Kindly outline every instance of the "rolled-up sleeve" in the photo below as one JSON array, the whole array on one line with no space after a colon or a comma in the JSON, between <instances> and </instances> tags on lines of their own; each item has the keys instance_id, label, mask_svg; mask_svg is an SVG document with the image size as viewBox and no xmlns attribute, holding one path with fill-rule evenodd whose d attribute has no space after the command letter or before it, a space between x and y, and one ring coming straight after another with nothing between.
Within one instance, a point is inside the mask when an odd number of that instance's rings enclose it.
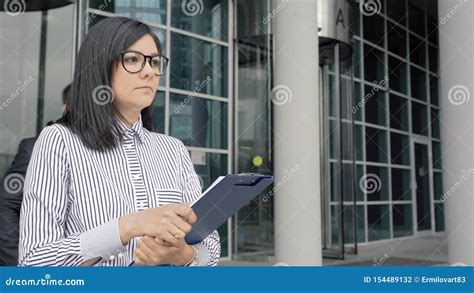
<instances>
[{"instance_id":1,"label":"rolled-up sleeve","mask_svg":"<svg viewBox=\"0 0 474 293\"><path fill-rule=\"evenodd\" d=\"M183 200L186 202L191 202L198 198L202 191L202 187L198 178L186 147L181 143L182 180L183 184ZM201 242L193 245L198 251L198 266L213 266L217 265L221 253L220 238L218 232L215 230Z\"/></svg>"},{"instance_id":2,"label":"rolled-up sleeve","mask_svg":"<svg viewBox=\"0 0 474 293\"><path fill-rule=\"evenodd\" d=\"M92 258L99 257L106 261L118 253L126 251L126 246L122 245L119 234L118 225L118 219L111 220L84 232L67 233L65 226L71 202L68 192L70 179L68 156L64 141L59 130L53 126L49 126L42 131L35 145L27 171L24 184L24 198L22 204L20 216L19 266L76 266Z\"/></svg>"}]
</instances>

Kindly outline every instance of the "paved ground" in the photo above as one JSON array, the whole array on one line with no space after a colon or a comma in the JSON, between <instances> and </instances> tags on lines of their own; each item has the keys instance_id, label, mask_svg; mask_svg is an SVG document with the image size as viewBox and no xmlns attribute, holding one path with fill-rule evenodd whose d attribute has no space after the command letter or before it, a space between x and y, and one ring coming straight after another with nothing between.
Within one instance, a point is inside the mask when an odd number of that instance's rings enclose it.
<instances>
[{"instance_id":1,"label":"paved ground","mask_svg":"<svg viewBox=\"0 0 474 293\"><path fill-rule=\"evenodd\" d=\"M448 265L447 240L445 235L439 235L437 236L430 236L413 238L397 239L367 244L359 245L359 250L357 255L346 253L344 260L328 259L323 260L323 266L419 266ZM219 266L271 266L277 263L274 261L221 261Z\"/></svg>"}]
</instances>

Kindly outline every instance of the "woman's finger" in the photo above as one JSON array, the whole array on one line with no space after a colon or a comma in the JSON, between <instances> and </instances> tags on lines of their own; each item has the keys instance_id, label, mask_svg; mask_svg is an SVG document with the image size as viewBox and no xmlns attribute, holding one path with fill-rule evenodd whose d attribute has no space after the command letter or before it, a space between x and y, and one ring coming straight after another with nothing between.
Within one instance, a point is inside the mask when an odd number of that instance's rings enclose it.
<instances>
[{"instance_id":1,"label":"woman's finger","mask_svg":"<svg viewBox=\"0 0 474 293\"><path fill-rule=\"evenodd\" d=\"M180 237L183 237L188 233L191 231L192 226L186 220L179 216L175 217L177 218L173 218L172 222L176 227L179 231L174 232L176 233L181 231L184 235ZM172 230L171 232L173 232Z\"/></svg>"},{"instance_id":2,"label":"woman's finger","mask_svg":"<svg viewBox=\"0 0 474 293\"><path fill-rule=\"evenodd\" d=\"M147 260L149 260L156 261L157 255L157 251L158 247L151 237L146 236L141 239L137 246L137 251L141 252L145 255Z\"/></svg>"},{"instance_id":3,"label":"woman's finger","mask_svg":"<svg viewBox=\"0 0 474 293\"><path fill-rule=\"evenodd\" d=\"M145 266L146 264L145 260L143 260L147 257L138 249L137 249L134 254L134 264L138 266Z\"/></svg>"},{"instance_id":4,"label":"woman's finger","mask_svg":"<svg viewBox=\"0 0 474 293\"><path fill-rule=\"evenodd\" d=\"M182 230L180 233L179 230L175 227L169 227L167 231L155 237L165 242L162 243L166 243L166 242L172 245L172 246L176 246L183 237L181 237L182 233ZM178 235L178 237L175 236Z\"/></svg>"}]
</instances>

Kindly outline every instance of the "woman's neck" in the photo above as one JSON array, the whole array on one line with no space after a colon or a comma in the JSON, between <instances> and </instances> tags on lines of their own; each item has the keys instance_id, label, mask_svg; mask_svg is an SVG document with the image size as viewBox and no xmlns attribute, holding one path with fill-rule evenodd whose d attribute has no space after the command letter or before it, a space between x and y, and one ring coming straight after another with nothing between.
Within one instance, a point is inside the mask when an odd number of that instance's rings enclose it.
<instances>
[{"instance_id":1,"label":"woman's neck","mask_svg":"<svg viewBox=\"0 0 474 293\"><path fill-rule=\"evenodd\" d=\"M129 128L131 128L136 121L138 121L139 118L140 120L140 113L121 113L121 115L119 115L119 119Z\"/></svg>"}]
</instances>

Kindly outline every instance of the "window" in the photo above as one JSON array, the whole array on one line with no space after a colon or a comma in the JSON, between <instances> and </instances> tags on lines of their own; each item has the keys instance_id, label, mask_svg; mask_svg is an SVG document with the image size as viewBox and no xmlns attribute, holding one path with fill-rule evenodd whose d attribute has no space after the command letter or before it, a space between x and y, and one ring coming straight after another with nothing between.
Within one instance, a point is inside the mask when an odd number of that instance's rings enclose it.
<instances>
[{"instance_id":1,"label":"window","mask_svg":"<svg viewBox=\"0 0 474 293\"><path fill-rule=\"evenodd\" d=\"M420 103L414 102L412 102L412 113L413 133L414 133L423 135L428 136L428 113L427 106Z\"/></svg>"},{"instance_id":2,"label":"window","mask_svg":"<svg viewBox=\"0 0 474 293\"><path fill-rule=\"evenodd\" d=\"M386 92L381 89L377 87L365 86L365 103L364 105L366 122L378 125L386 125Z\"/></svg>"},{"instance_id":3,"label":"window","mask_svg":"<svg viewBox=\"0 0 474 293\"><path fill-rule=\"evenodd\" d=\"M367 201L384 201L389 200L388 169L385 167L373 166L367 165L367 171L363 180L359 182L359 188L364 189L365 194L366 192Z\"/></svg>"},{"instance_id":4,"label":"window","mask_svg":"<svg viewBox=\"0 0 474 293\"><path fill-rule=\"evenodd\" d=\"M438 52L437 48L431 45L429 45L429 67L430 71L437 74L438 73L439 65L438 56Z\"/></svg>"},{"instance_id":5,"label":"window","mask_svg":"<svg viewBox=\"0 0 474 293\"><path fill-rule=\"evenodd\" d=\"M411 34L410 35L410 58L411 62L423 67L425 67L426 61L426 43L421 39Z\"/></svg>"},{"instance_id":6,"label":"window","mask_svg":"<svg viewBox=\"0 0 474 293\"><path fill-rule=\"evenodd\" d=\"M370 127L366 127L366 160L373 162L387 162L387 133L386 131Z\"/></svg>"},{"instance_id":7,"label":"window","mask_svg":"<svg viewBox=\"0 0 474 293\"><path fill-rule=\"evenodd\" d=\"M353 228L352 230L354 207L352 206L344 206L344 227L348 227L344 229L344 239L346 243L353 243L354 241ZM358 205L356 207L355 222L356 220L356 236L357 242L365 242L365 219L364 206Z\"/></svg>"},{"instance_id":8,"label":"window","mask_svg":"<svg viewBox=\"0 0 474 293\"><path fill-rule=\"evenodd\" d=\"M390 238L390 227L389 223L390 219L389 214L389 209L388 205L368 205L367 208L368 237L368 241L372 241Z\"/></svg>"},{"instance_id":9,"label":"window","mask_svg":"<svg viewBox=\"0 0 474 293\"><path fill-rule=\"evenodd\" d=\"M361 78L362 74L361 72L362 70L362 63L365 59L365 56L364 59L361 55L361 42L357 40L354 40L353 45L353 71L354 77L359 78Z\"/></svg>"},{"instance_id":10,"label":"window","mask_svg":"<svg viewBox=\"0 0 474 293\"><path fill-rule=\"evenodd\" d=\"M411 200L411 183L410 185L411 179L411 173L409 169L392 168L392 201L398 201Z\"/></svg>"},{"instance_id":11,"label":"window","mask_svg":"<svg viewBox=\"0 0 474 293\"><path fill-rule=\"evenodd\" d=\"M397 95L390 94L390 127L393 128L405 131L409 131L408 110L408 100Z\"/></svg>"},{"instance_id":12,"label":"window","mask_svg":"<svg viewBox=\"0 0 474 293\"><path fill-rule=\"evenodd\" d=\"M441 147L441 143L439 142L434 141L432 142L433 162L433 168L438 169L442 169L442 164L441 157L442 159Z\"/></svg>"},{"instance_id":13,"label":"window","mask_svg":"<svg viewBox=\"0 0 474 293\"><path fill-rule=\"evenodd\" d=\"M442 173L437 171L435 171L434 173L433 171L434 190L434 199L437 200L442 200L443 198L444 191L443 190Z\"/></svg>"},{"instance_id":14,"label":"window","mask_svg":"<svg viewBox=\"0 0 474 293\"><path fill-rule=\"evenodd\" d=\"M211 100L175 94L171 94L170 101L170 135L182 140L185 145L191 146L222 149L227 149L227 121L228 113L227 103Z\"/></svg>"},{"instance_id":15,"label":"window","mask_svg":"<svg viewBox=\"0 0 474 293\"><path fill-rule=\"evenodd\" d=\"M405 165L410 165L410 159L409 136L401 134L393 132L390 135L391 156L391 160L392 164Z\"/></svg>"},{"instance_id":16,"label":"window","mask_svg":"<svg viewBox=\"0 0 474 293\"><path fill-rule=\"evenodd\" d=\"M199 93L224 97L228 97L227 74L227 68L228 64L227 55L227 48L219 45L207 42L176 33L171 33L170 81L171 87Z\"/></svg>"},{"instance_id":17,"label":"window","mask_svg":"<svg viewBox=\"0 0 474 293\"><path fill-rule=\"evenodd\" d=\"M407 17L406 5L405 1L395 0L387 0L387 16L396 22L405 26Z\"/></svg>"},{"instance_id":18,"label":"window","mask_svg":"<svg viewBox=\"0 0 474 293\"><path fill-rule=\"evenodd\" d=\"M358 82L354 82L354 104L351 110L354 115L354 119L357 121L362 121L363 107L363 96L362 87L360 83Z\"/></svg>"},{"instance_id":19,"label":"window","mask_svg":"<svg viewBox=\"0 0 474 293\"><path fill-rule=\"evenodd\" d=\"M410 30L411 30L417 33L418 35L423 36L425 35L425 12L422 10L426 8L426 4L425 1L427 0L409 0L409 4L408 8L409 12L409 24ZM429 1L432 2L434 1Z\"/></svg>"},{"instance_id":20,"label":"window","mask_svg":"<svg viewBox=\"0 0 474 293\"><path fill-rule=\"evenodd\" d=\"M400 27L389 22L388 25L388 50L395 54L399 55L401 57L406 58L407 56L407 51L406 41L407 35L406 30Z\"/></svg>"},{"instance_id":21,"label":"window","mask_svg":"<svg viewBox=\"0 0 474 293\"><path fill-rule=\"evenodd\" d=\"M431 109L431 120L430 124L431 124L432 137L435 138L440 138L440 117L439 119L440 112L439 110L432 108Z\"/></svg>"},{"instance_id":22,"label":"window","mask_svg":"<svg viewBox=\"0 0 474 293\"><path fill-rule=\"evenodd\" d=\"M164 134L165 132L165 93L160 91L161 92L158 92L155 98L153 106L154 108L153 116L154 122L154 128L155 132L156 132Z\"/></svg>"},{"instance_id":23,"label":"window","mask_svg":"<svg viewBox=\"0 0 474 293\"><path fill-rule=\"evenodd\" d=\"M428 41L435 45L438 45L438 41L439 35L438 27L439 23L438 18L438 5L437 1L431 1L428 6L428 19L427 17L428 25Z\"/></svg>"},{"instance_id":24,"label":"window","mask_svg":"<svg viewBox=\"0 0 474 293\"><path fill-rule=\"evenodd\" d=\"M385 60L383 52L370 46L366 44L364 46L364 68L365 80L371 82L375 82L384 80L385 74L385 64L384 66Z\"/></svg>"},{"instance_id":25,"label":"window","mask_svg":"<svg viewBox=\"0 0 474 293\"><path fill-rule=\"evenodd\" d=\"M219 40L227 41L228 27L228 0L205 0L203 1L171 1L172 5L172 12L171 25L174 27Z\"/></svg>"},{"instance_id":26,"label":"window","mask_svg":"<svg viewBox=\"0 0 474 293\"><path fill-rule=\"evenodd\" d=\"M398 204L393 206L392 210L393 220L393 237L402 237L406 236L413 235L412 214L412 206L409 204Z\"/></svg>"},{"instance_id":27,"label":"window","mask_svg":"<svg viewBox=\"0 0 474 293\"><path fill-rule=\"evenodd\" d=\"M390 89L404 94L408 94L407 89L408 78L407 77L407 66L405 62L393 57L389 56L389 81Z\"/></svg>"},{"instance_id":28,"label":"window","mask_svg":"<svg viewBox=\"0 0 474 293\"><path fill-rule=\"evenodd\" d=\"M442 203L435 203L435 226L436 232L444 231L445 229L445 223L444 212L445 214L444 208L444 204Z\"/></svg>"},{"instance_id":29,"label":"window","mask_svg":"<svg viewBox=\"0 0 474 293\"><path fill-rule=\"evenodd\" d=\"M148 1L113 1L115 2L100 0L89 0L89 6L94 9L107 12L114 13L118 15L149 22L157 24L166 24L166 0Z\"/></svg>"},{"instance_id":30,"label":"window","mask_svg":"<svg viewBox=\"0 0 474 293\"><path fill-rule=\"evenodd\" d=\"M430 75L430 91L431 103L434 105L439 106L439 93L438 78L434 76Z\"/></svg>"},{"instance_id":31,"label":"window","mask_svg":"<svg viewBox=\"0 0 474 293\"><path fill-rule=\"evenodd\" d=\"M413 66L411 66L411 96L416 99L424 101L427 101L427 91L426 72L417 68Z\"/></svg>"},{"instance_id":32,"label":"window","mask_svg":"<svg viewBox=\"0 0 474 293\"><path fill-rule=\"evenodd\" d=\"M364 31L364 38L372 43L384 48L385 30L385 22L383 17L378 14L374 14L376 15L363 16L364 28L366 28Z\"/></svg>"}]
</instances>

